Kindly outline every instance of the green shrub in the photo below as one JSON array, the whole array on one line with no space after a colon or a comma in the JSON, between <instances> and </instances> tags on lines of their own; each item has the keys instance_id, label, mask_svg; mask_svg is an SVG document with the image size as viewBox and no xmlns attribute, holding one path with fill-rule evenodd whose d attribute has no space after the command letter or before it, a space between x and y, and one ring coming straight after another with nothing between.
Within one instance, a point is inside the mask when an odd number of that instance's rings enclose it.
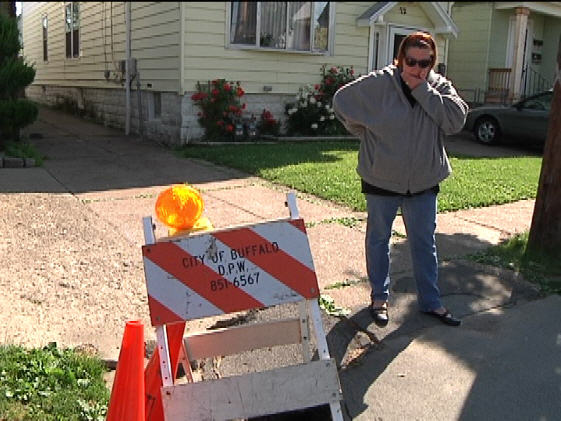
<instances>
[{"instance_id":1,"label":"green shrub","mask_svg":"<svg viewBox=\"0 0 561 421\"><path fill-rule=\"evenodd\" d=\"M287 115L286 126L287 135L347 135L348 133L344 127L335 117L332 106L333 95L341 87L355 79L353 68L335 67L331 67L327 72L325 64L321 69L322 73L322 78L320 83L313 86L307 85L300 88L296 98L296 102L286 104L285 109L285 114Z\"/></svg>"},{"instance_id":2,"label":"green shrub","mask_svg":"<svg viewBox=\"0 0 561 421\"><path fill-rule=\"evenodd\" d=\"M21 48L21 45L19 39L19 33L17 25L17 19L0 14L0 63L7 58L16 57Z\"/></svg>"},{"instance_id":3,"label":"green shrub","mask_svg":"<svg viewBox=\"0 0 561 421\"><path fill-rule=\"evenodd\" d=\"M38 111L36 105L29 101L19 97L25 88L34 80L35 70L21 59L17 55L20 49L19 36L16 19L0 15L0 150L4 149L4 140L19 140L20 129L32 123L37 117Z\"/></svg>"},{"instance_id":4,"label":"green shrub","mask_svg":"<svg viewBox=\"0 0 561 421\"><path fill-rule=\"evenodd\" d=\"M16 100L0 100L0 131L5 135L7 139L19 140L19 130L24 127L34 122L38 114L38 110L36 105L32 101L24 99L20 99Z\"/></svg>"},{"instance_id":5,"label":"green shrub","mask_svg":"<svg viewBox=\"0 0 561 421\"><path fill-rule=\"evenodd\" d=\"M37 166L41 166L43 163L43 156L37 151L33 145L25 141L8 141L5 145L5 151L7 156L23 158L33 158Z\"/></svg>"},{"instance_id":6,"label":"green shrub","mask_svg":"<svg viewBox=\"0 0 561 421\"><path fill-rule=\"evenodd\" d=\"M246 104L241 104L240 98L246 93L241 87L240 82L228 82L223 79L216 79L203 84L197 81L197 92L190 97L193 101L201 110L198 114L198 122L205 131L204 138L213 140L225 138L233 138L236 124L241 122L241 117Z\"/></svg>"},{"instance_id":7,"label":"green shrub","mask_svg":"<svg viewBox=\"0 0 561 421\"><path fill-rule=\"evenodd\" d=\"M280 129L280 124L277 119L275 119L272 113L268 109L263 109L262 114L261 112L260 118L257 124L257 129L260 135L269 135L278 136Z\"/></svg>"},{"instance_id":8,"label":"green shrub","mask_svg":"<svg viewBox=\"0 0 561 421\"><path fill-rule=\"evenodd\" d=\"M34 68L27 65L18 57L5 59L0 68L0 91L4 98L12 98L16 97L22 88L32 83L35 77L36 72Z\"/></svg>"}]
</instances>

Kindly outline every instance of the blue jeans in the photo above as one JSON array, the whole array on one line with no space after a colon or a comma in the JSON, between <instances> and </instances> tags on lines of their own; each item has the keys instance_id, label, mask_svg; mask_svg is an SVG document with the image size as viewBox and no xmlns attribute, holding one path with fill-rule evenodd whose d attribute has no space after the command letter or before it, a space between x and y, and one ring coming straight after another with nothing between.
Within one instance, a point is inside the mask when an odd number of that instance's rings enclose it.
<instances>
[{"instance_id":1,"label":"blue jeans","mask_svg":"<svg viewBox=\"0 0 561 421\"><path fill-rule=\"evenodd\" d=\"M412 258L413 269L416 282L418 303L421 311L432 311L442 306L440 299L440 292L438 286L438 264L435 239L437 196L433 191L428 191L421 194L410 196L389 196L366 194L368 216L366 238L366 261L368 275L372 290L371 295L372 300L387 301L389 296L390 272L390 241L392 226L399 207L401 208Z\"/></svg>"}]
</instances>

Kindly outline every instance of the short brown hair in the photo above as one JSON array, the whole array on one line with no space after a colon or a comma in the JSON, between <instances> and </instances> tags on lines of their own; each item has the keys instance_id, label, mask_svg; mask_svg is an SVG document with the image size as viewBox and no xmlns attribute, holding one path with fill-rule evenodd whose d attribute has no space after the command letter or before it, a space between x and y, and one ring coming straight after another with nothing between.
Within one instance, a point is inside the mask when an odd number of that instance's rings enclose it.
<instances>
[{"instance_id":1,"label":"short brown hair","mask_svg":"<svg viewBox=\"0 0 561 421\"><path fill-rule=\"evenodd\" d=\"M425 49L432 49L432 63L431 68L433 67L436 61L437 55L437 49L436 44L433 38L430 34L423 32L416 32L411 34L410 34L403 39L399 47L398 54L396 59L394 59L394 64L401 68L408 48L415 47Z\"/></svg>"}]
</instances>

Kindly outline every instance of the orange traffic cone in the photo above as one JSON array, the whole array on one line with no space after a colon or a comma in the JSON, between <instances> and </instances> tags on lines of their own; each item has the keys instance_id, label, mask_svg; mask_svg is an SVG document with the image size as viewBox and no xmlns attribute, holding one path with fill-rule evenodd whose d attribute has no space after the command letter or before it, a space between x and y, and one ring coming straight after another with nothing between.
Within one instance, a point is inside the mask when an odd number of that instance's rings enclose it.
<instances>
[{"instance_id":1,"label":"orange traffic cone","mask_svg":"<svg viewBox=\"0 0 561 421\"><path fill-rule=\"evenodd\" d=\"M144 325L139 321L128 321L126 324L120 353L111 394L106 421L144 421L145 417L144 392L145 388L144 381Z\"/></svg>"},{"instance_id":2,"label":"orange traffic cone","mask_svg":"<svg viewBox=\"0 0 561 421\"><path fill-rule=\"evenodd\" d=\"M145 368L145 415L147 421L164 421L163 407L160 390L163 384L161 376L159 353L157 347ZM170 364L173 381L175 381L179 362L179 357L185 329L185 322L181 322L168 325L166 325L166 329L170 356Z\"/></svg>"}]
</instances>

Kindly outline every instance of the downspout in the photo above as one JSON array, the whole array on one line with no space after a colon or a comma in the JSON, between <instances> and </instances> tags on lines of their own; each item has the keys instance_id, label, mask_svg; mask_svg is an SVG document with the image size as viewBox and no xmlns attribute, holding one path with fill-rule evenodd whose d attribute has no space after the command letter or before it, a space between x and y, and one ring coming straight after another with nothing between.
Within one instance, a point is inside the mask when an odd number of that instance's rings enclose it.
<instances>
[{"instance_id":1,"label":"downspout","mask_svg":"<svg viewBox=\"0 0 561 421\"><path fill-rule=\"evenodd\" d=\"M178 89L179 99L181 104L180 109L180 129L179 127L180 144L187 143L189 142L189 127L184 127L186 103L184 105L185 97L185 80L184 82L185 74L185 30L186 8L184 2L180 1L179 4L180 11L179 40L179 78Z\"/></svg>"},{"instance_id":2,"label":"downspout","mask_svg":"<svg viewBox=\"0 0 561 421\"><path fill-rule=\"evenodd\" d=\"M450 44L449 36L445 36L445 51L444 53L446 70L445 73L448 73L447 68L448 70L449 50L449 42ZM447 13L449 18L452 19L451 12L454 2L448 2L447 7ZM442 75L445 76L447 75Z\"/></svg>"},{"instance_id":3,"label":"downspout","mask_svg":"<svg viewBox=\"0 0 561 421\"><path fill-rule=\"evenodd\" d=\"M185 61L184 52L185 33L184 35L185 25L185 7L184 2L179 2L180 12L180 49L179 53L180 57L179 88L179 94L182 95L184 94L184 75L185 71L184 69Z\"/></svg>"},{"instance_id":4,"label":"downspout","mask_svg":"<svg viewBox=\"0 0 561 421\"><path fill-rule=\"evenodd\" d=\"M140 137L143 138L143 133L142 112L141 87L140 76L140 74L137 65L136 73L135 78L136 76L137 101L138 99L138 129Z\"/></svg>"},{"instance_id":5,"label":"downspout","mask_svg":"<svg viewBox=\"0 0 561 421\"><path fill-rule=\"evenodd\" d=\"M130 68L131 54L131 2L124 2L125 6L126 35L126 56L125 67L126 99L125 134L128 135L130 134L131 113L131 94L130 90L131 86Z\"/></svg>"}]
</instances>

